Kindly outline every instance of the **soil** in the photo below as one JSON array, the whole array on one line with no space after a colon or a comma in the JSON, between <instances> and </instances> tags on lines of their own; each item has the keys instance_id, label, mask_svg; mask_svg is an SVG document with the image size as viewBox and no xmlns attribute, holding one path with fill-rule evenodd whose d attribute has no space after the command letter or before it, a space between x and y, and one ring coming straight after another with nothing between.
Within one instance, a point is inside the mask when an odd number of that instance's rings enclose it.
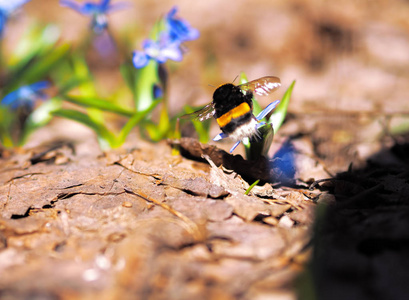
<instances>
[{"instance_id":1,"label":"soil","mask_svg":"<svg viewBox=\"0 0 409 300\"><path fill-rule=\"evenodd\" d=\"M200 105L208 103L215 86L232 80L243 69L251 79L267 75L278 75L283 83L279 98L294 79L296 84L286 121L275 137L270 153L273 160L272 168L266 168L266 161L246 161L239 154L231 155L223 150L232 147L229 143L201 144L188 136L177 141L147 142L134 134L121 149L101 152L92 132L72 122L58 120L36 132L24 149L2 150L0 159L0 299L355 299L404 299L408 293L408 279L409 127L409 41L408 4L403 1L344 1L341 8L336 2L308 1L241 1L235 3L208 1L192 6L190 1L178 1L180 14L201 31L201 39L188 43L189 51L181 64L169 64L169 100L175 115L185 103ZM113 14L110 22L118 40L133 30L140 35L149 33L149 24L169 9L162 2L134 1L132 10ZM62 24L64 39L73 40L87 30L85 17L61 10L57 4L37 5L32 1L19 21L27 26L33 17ZM90 59L101 94L110 94L118 85L119 74L113 66ZM284 178L278 167L280 150L290 142L294 173ZM260 177L264 180L245 194L251 184ZM172 149L180 146L182 155L172 155ZM131 27L123 28L126 20L136 20ZM10 30L20 31L16 20ZM43 14L45 7L56 14ZM215 123L211 133L219 132Z\"/></svg>"}]
</instances>

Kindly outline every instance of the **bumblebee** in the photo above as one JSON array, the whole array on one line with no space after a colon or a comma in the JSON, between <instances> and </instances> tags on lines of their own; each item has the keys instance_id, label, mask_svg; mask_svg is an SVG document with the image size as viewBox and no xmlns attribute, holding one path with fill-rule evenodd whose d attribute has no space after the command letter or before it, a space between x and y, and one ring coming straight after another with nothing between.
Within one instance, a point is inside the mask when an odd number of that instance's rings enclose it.
<instances>
[{"instance_id":1,"label":"bumblebee","mask_svg":"<svg viewBox=\"0 0 409 300\"><path fill-rule=\"evenodd\" d=\"M257 128L263 124L260 120L264 118L280 101L275 101L268 106L256 118L253 114L253 95L266 96L270 94L281 86L280 78L272 76L266 76L237 86L231 83L223 84L216 89L213 95L213 101L201 109L189 115L201 121L203 121L213 116L216 120L222 132L214 138L215 141L225 138L229 138L234 141L238 142L247 137L251 137L257 134Z\"/></svg>"}]
</instances>

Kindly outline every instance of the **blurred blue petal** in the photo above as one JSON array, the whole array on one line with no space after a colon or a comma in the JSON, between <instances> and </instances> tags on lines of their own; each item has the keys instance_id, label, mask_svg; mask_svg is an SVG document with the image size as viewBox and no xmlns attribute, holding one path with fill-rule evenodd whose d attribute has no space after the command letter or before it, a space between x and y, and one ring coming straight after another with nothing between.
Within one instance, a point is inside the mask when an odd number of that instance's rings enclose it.
<instances>
[{"instance_id":1,"label":"blurred blue petal","mask_svg":"<svg viewBox=\"0 0 409 300\"><path fill-rule=\"evenodd\" d=\"M129 7L128 3L123 2L112 4L110 6L110 0L103 0L99 3L89 2L84 2L82 5L74 1L70 0L60 0L60 5L68 7L75 10L80 13L84 15L91 16L95 14L105 14L115 10L122 9L128 7Z\"/></svg>"},{"instance_id":2,"label":"blurred blue petal","mask_svg":"<svg viewBox=\"0 0 409 300\"><path fill-rule=\"evenodd\" d=\"M106 29L108 24L106 14L118 10L129 7L128 3L123 2L112 4L110 6L110 0L102 0L98 3L90 2L86 2L81 5L71 0L60 0L60 5L68 7L84 15L92 17L91 25L96 34L100 34Z\"/></svg>"},{"instance_id":3,"label":"blurred blue petal","mask_svg":"<svg viewBox=\"0 0 409 300\"><path fill-rule=\"evenodd\" d=\"M163 97L163 89L156 84L155 84L153 88L153 94L155 99L158 99Z\"/></svg>"},{"instance_id":4,"label":"blurred blue petal","mask_svg":"<svg viewBox=\"0 0 409 300\"><path fill-rule=\"evenodd\" d=\"M7 16L0 10L0 38L2 35L2 33L5 26L5 24L7 20Z\"/></svg>"},{"instance_id":5,"label":"blurred blue petal","mask_svg":"<svg viewBox=\"0 0 409 300\"><path fill-rule=\"evenodd\" d=\"M198 30L190 26L188 22L182 19L176 17L177 11L177 7L173 7L166 16L166 20L168 27L169 35L172 41L176 41L181 42L193 40L198 38L200 34Z\"/></svg>"},{"instance_id":6,"label":"blurred blue petal","mask_svg":"<svg viewBox=\"0 0 409 300\"><path fill-rule=\"evenodd\" d=\"M103 8L108 8L110 1L111 0L101 0L100 6Z\"/></svg>"},{"instance_id":7,"label":"blurred blue petal","mask_svg":"<svg viewBox=\"0 0 409 300\"><path fill-rule=\"evenodd\" d=\"M34 91L35 92L36 92L40 90L45 89L51 86L51 84L47 81L43 80L45 81L39 81L41 82L34 83L28 86Z\"/></svg>"},{"instance_id":8,"label":"blurred blue petal","mask_svg":"<svg viewBox=\"0 0 409 300\"><path fill-rule=\"evenodd\" d=\"M68 0L60 0L60 5L63 6L68 7L72 9L78 11L76 12L82 13L82 8L77 2Z\"/></svg>"},{"instance_id":9,"label":"blurred blue petal","mask_svg":"<svg viewBox=\"0 0 409 300\"><path fill-rule=\"evenodd\" d=\"M166 29L157 34L158 38L155 40L148 39L143 42L143 51L144 55L139 51L134 51L134 66L137 68L145 67L147 63L146 59L151 59L161 64L166 62L169 59L175 61L181 61L183 58L183 52L180 44L185 41L194 39L199 36L199 32L195 29L191 28L187 22L181 19L176 18L177 8L173 7L165 17Z\"/></svg>"},{"instance_id":10,"label":"blurred blue petal","mask_svg":"<svg viewBox=\"0 0 409 300\"><path fill-rule=\"evenodd\" d=\"M271 165L272 169L274 169L274 174L278 177L274 179L286 184L291 183L293 180L296 172L295 159L295 149L291 141L292 140L287 140L274 155Z\"/></svg>"},{"instance_id":11,"label":"blurred blue petal","mask_svg":"<svg viewBox=\"0 0 409 300\"><path fill-rule=\"evenodd\" d=\"M17 9L31 0L0 0L0 39L2 36L2 34L6 23L9 16Z\"/></svg>"},{"instance_id":12,"label":"blurred blue petal","mask_svg":"<svg viewBox=\"0 0 409 300\"><path fill-rule=\"evenodd\" d=\"M10 14L21 6L32 0L0 0L0 11L4 12L6 15L10 15Z\"/></svg>"},{"instance_id":13,"label":"blurred blue petal","mask_svg":"<svg viewBox=\"0 0 409 300\"><path fill-rule=\"evenodd\" d=\"M238 141L238 143L237 141L229 151L229 153L232 153L235 149L240 143L242 141Z\"/></svg>"},{"instance_id":14,"label":"blurred blue petal","mask_svg":"<svg viewBox=\"0 0 409 300\"><path fill-rule=\"evenodd\" d=\"M264 110L257 115L256 119L259 121L263 119L265 117L279 104L280 100L276 100L268 105Z\"/></svg>"},{"instance_id":15,"label":"blurred blue petal","mask_svg":"<svg viewBox=\"0 0 409 300\"><path fill-rule=\"evenodd\" d=\"M41 90L48 88L51 84L47 81L41 81L30 85L23 86L8 94L0 101L2 105L10 106L14 110L21 106L25 106L32 109L38 99L44 100L48 97Z\"/></svg>"},{"instance_id":16,"label":"blurred blue petal","mask_svg":"<svg viewBox=\"0 0 409 300\"><path fill-rule=\"evenodd\" d=\"M161 34L159 41L155 41L148 39L143 42L143 52L139 51L135 51L133 55L133 63L136 68L140 68L144 67L148 63L147 59L152 59L160 63L165 63L169 59L176 61L181 61L183 58L183 54L180 48L180 44L176 43L171 43L169 39L165 34Z\"/></svg>"},{"instance_id":17,"label":"blurred blue petal","mask_svg":"<svg viewBox=\"0 0 409 300\"><path fill-rule=\"evenodd\" d=\"M131 5L130 3L122 2L118 3L111 4L107 9L106 12L109 13L119 10L125 9L130 7Z\"/></svg>"},{"instance_id":18,"label":"blurred blue petal","mask_svg":"<svg viewBox=\"0 0 409 300\"><path fill-rule=\"evenodd\" d=\"M175 43L170 43L172 44L168 44L161 48L160 49L159 53L158 58L164 62L168 59L170 59L174 61L182 61L183 57L183 54L179 44Z\"/></svg>"},{"instance_id":19,"label":"blurred blue petal","mask_svg":"<svg viewBox=\"0 0 409 300\"><path fill-rule=\"evenodd\" d=\"M218 141L225 138L229 137L228 135L222 132L223 133L220 133L213 138L213 141Z\"/></svg>"},{"instance_id":20,"label":"blurred blue petal","mask_svg":"<svg viewBox=\"0 0 409 300\"><path fill-rule=\"evenodd\" d=\"M149 58L147 54L141 51L134 51L133 54L133 63L135 68L141 68L145 67L148 63L149 62Z\"/></svg>"}]
</instances>

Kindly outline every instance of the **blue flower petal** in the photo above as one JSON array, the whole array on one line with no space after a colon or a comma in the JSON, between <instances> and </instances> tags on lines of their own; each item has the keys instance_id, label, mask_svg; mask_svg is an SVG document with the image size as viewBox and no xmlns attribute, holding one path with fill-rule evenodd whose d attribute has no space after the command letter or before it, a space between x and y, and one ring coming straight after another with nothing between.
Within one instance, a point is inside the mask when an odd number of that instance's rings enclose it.
<instances>
[{"instance_id":1,"label":"blue flower petal","mask_svg":"<svg viewBox=\"0 0 409 300\"><path fill-rule=\"evenodd\" d=\"M220 133L213 138L213 141L218 141L225 138L229 137L228 135L222 132L223 133Z\"/></svg>"},{"instance_id":2,"label":"blue flower petal","mask_svg":"<svg viewBox=\"0 0 409 300\"><path fill-rule=\"evenodd\" d=\"M68 7L75 10L80 13L84 15L91 16L98 14L107 14L107 13L128 7L128 3L117 3L110 5L110 0L103 0L99 3L90 2L86 2L81 5L76 2L69 0L60 0L60 5Z\"/></svg>"},{"instance_id":3,"label":"blue flower petal","mask_svg":"<svg viewBox=\"0 0 409 300\"><path fill-rule=\"evenodd\" d=\"M102 0L100 4L100 7L105 10L107 10L109 6L110 0Z\"/></svg>"},{"instance_id":4,"label":"blue flower petal","mask_svg":"<svg viewBox=\"0 0 409 300\"><path fill-rule=\"evenodd\" d=\"M31 0L8 0L2 1L0 0L0 11L3 11L7 17L9 15L14 11Z\"/></svg>"},{"instance_id":5,"label":"blue flower petal","mask_svg":"<svg viewBox=\"0 0 409 300\"><path fill-rule=\"evenodd\" d=\"M153 88L153 91L154 99L157 99L162 98L164 93L163 94L163 89L156 84L155 84Z\"/></svg>"},{"instance_id":6,"label":"blue flower petal","mask_svg":"<svg viewBox=\"0 0 409 300\"><path fill-rule=\"evenodd\" d=\"M228 135L222 132L223 133L220 133L213 138L213 141L220 141L222 139L229 137ZM229 153L232 153L240 143L242 141L237 141L232 147L229 151Z\"/></svg>"},{"instance_id":7,"label":"blue flower petal","mask_svg":"<svg viewBox=\"0 0 409 300\"><path fill-rule=\"evenodd\" d=\"M73 1L67 0L60 0L60 5L63 6L68 7L74 10L75 10L80 13L84 13L82 11L82 7L77 3Z\"/></svg>"},{"instance_id":8,"label":"blue flower petal","mask_svg":"<svg viewBox=\"0 0 409 300\"><path fill-rule=\"evenodd\" d=\"M242 141L238 141L238 143L237 141L229 151L229 153L232 153L240 143Z\"/></svg>"},{"instance_id":9,"label":"blue flower petal","mask_svg":"<svg viewBox=\"0 0 409 300\"><path fill-rule=\"evenodd\" d=\"M172 19L176 14L178 10L177 6L172 7L171 9L166 16L167 19Z\"/></svg>"},{"instance_id":10,"label":"blue flower petal","mask_svg":"<svg viewBox=\"0 0 409 300\"><path fill-rule=\"evenodd\" d=\"M257 115L256 119L259 121L265 117L267 115L279 104L280 100L276 100L268 105L264 110Z\"/></svg>"},{"instance_id":11,"label":"blue flower petal","mask_svg":"<svg viewBox=\"0 0 409 300\"><path fill-rule=\"evenodd\" d=\"M18 97L18 90L17 90L8 94L2 99L1 104L8 106L13 104L12 103L16 101Z\"/></svg>"},{"instance_id":12,"label":"blue flower petal","mask_svg":"<svg viewBox=\"0 0 409 300\"><path fill-rule=\"evenodd\" d=\"M173 7L166 16L166 20L168 27L170 38L174 41L182 42L187 41L193 40L198 38L200 34L198 30L191 27L189 23L185 20L176 18L175 16L177 12L177 7Z\"/></svg>"},{"instance_id":13,"label":"blue flower petal","mask_svg":"<svg viewBox=\"0 0 409 300\"><path fill-rule=\"evenodd\" d=\"M32 90L36 92L43 89L49 88L51 86L50 82L49 82L45 80L43 81L39 81L41 82L34 83L28 86L32 89Z\"/></svg>"},{"instance_id":14,"label":"blue flower petal","mask_svg":"<svg viewBox=\"0 0 409 300\"><path fill-rule=\"evenodd\" d=\"M150 39L145 39L142 44L142 49L143 47L144 51L148 51L153 48L157 49L157 43Z\"/></svg>"},{"instance_id":15,"label":"blue flower petal","mask_svg":"<svg viewBox=\"0 0 409 300\"><path fill-rule=\"evenodd\" d=\"M108 6L105 10L106 13L110 13L116 11L124 9L131 7L131 3L121 2L119 3L115 3Z\"/></svg>"},{"instance_id":16,"label":"blue flower petal","mask_svg":"<svg viewBox=\"0 0 409 300\"><path fill-rule=\"evenodd\" d=\"M275 153L271 162L271 167L279 170L282 172L274 172L279 176L278 180L285 184L293 183L292 182L295 176L297 170L295 161L296 151L293 144L291 140L286 140L282 145L279 150Z\"/></svg>"},{"instance_id":17,"label":"blue flower petal","mask_svg":"<svg viewBox=\"0 0 409 300\"><path fill-rule=\"evenodd\" d=\"M183 54L179 44L175 43L168 45L167 47L160 50L160 56L166 59L170 59L176 61L181 61L183 58Z\"/></svg>"},{"instance_id":18,"label":"blue flower petal","mask_svg":"<svg viewBox=\"0 0 409 300\"><path fill-rule=\"evenodd\" d=\"M180 44L184 41L193 39L199 37L199 31L191 27L186 21L175 18L177 11L177 7L173 7L168 13L165 18L168 29L159 33L157 40L146 39L143 43L143 49L144 55L137 51L134 53L134 63L135 67L142 67L147 64L146 59L152 59L159 63L165 63L168 59L176 61L181 61L183 58L183 52ZM135 56L136 52L137 56Z\"/></svg>"},{"instance_id":19,"label":"blue flower petal","mask_svg":"<svg viewBox=\"0 0 409 300\"><path fill-rule=\"evenodd\" d=\"M139 51L134 51L133 54L133 58L132 60L135 68L141 68L145 67L148 63L149 62L149 58L147 54L145 52Z\"/></svg>"},{"instance_id":20,"label":"blue flower petal","mask_svg":"<svg viewBox=\"0 0 409 300\"><path fill-rule=\"evenodd\" d=\"M7 20L7 16L0 10L0 38L2 35L2 33L5 26L5 24Z\"/></svg>"},{"instance_id":21,"label":"blue flower petal","mask_svg":"<svg viewBox=\"0 0 409 300\"><path fill-rule=\"evenodd\" d=\"M24 4L32 0L6 0L4 1L0 0L0 39L2 36L2 34L4 30L5 25L10 14Z\"/></svg>"},{"instance_id":22,"label":"blue flower petal","mask_svg":"<svg viewBox=\"0 0 409 300\"><path fill-rule=\"evenodd\" d=\"M87 2L81 7L80 12L81 13L85 15L90 15L103 13L103 11L101 11L101 9L99 5L94 3Z\"/></svg>"},{"instance_id":23,"label":"blue flower petal","mask_svg":"<svg viewBox=\"0 0 409 300\"><path fill-rule=\"evenodd\" d=\"M40 99L44 100L48 97L41 91L44 89L49 87L50 85L48 81L42 81L29 85L23 86L8 94L2 99L1 103L4 105L9 106L13 109L16 109L21 106L25 106L31 109L35 105L36 100Z\"/></svg>"}]
</instances>

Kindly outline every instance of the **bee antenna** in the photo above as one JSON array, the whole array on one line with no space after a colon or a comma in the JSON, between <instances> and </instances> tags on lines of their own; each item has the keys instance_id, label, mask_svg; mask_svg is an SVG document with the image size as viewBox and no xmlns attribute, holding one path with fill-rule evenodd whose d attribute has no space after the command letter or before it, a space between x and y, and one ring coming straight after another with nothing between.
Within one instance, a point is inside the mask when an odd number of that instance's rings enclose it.
<instances>
[{"instance_id":1,"label":"bee antenna","mask_svg":"<svg viewBox=\"0 0 409 300\"><path fill-rule=\"evenodd\" d=\"M234 83L238 77L240 75L236 75L236 76L233 81L232 83Z\"/></svg>"},{"instance_id":2,"label":"bee antenna","mask_svg":"<svg viewBox=\"0 0 409 300\"><path fill-rule=\"evenodd\" d=\"M215 88L215 86L210 84L207 85L214 88Z\"/></svg>"}]
</instances>

